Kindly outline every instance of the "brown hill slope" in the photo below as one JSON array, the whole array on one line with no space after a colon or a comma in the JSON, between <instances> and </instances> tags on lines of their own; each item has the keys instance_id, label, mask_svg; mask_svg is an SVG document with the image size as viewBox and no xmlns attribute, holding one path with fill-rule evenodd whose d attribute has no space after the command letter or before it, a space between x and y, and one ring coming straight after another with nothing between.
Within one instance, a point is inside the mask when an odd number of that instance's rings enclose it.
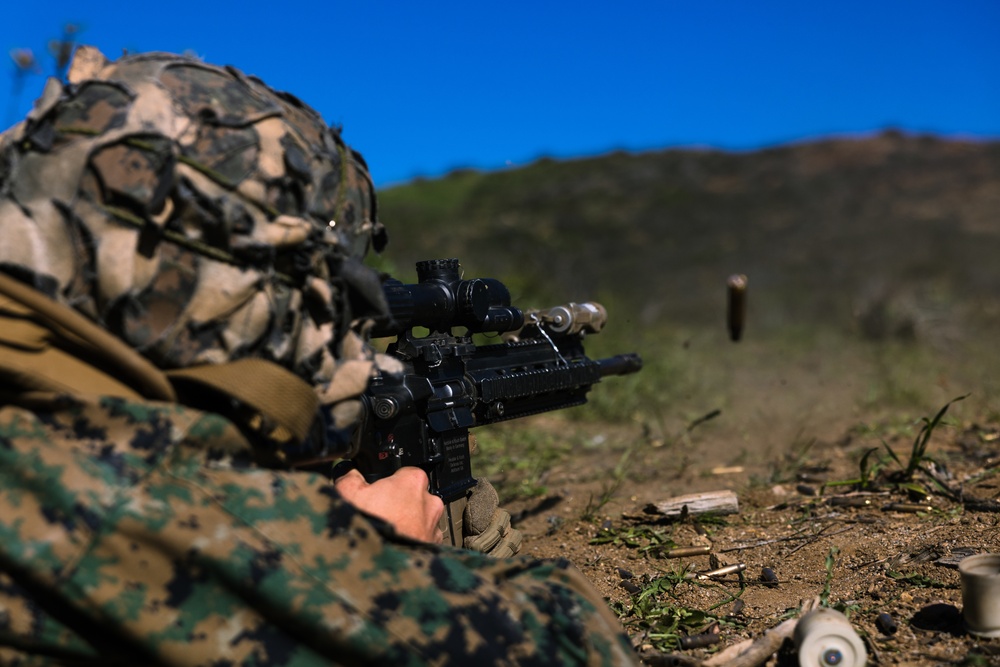
<instances>
[{"instance_id":1,"label":"brown hill slope","mask_svg":"<svg viewBox=\"0 0 1000 667\"><path fill-rule=\"evenodd\" d=\"M870 336L909 336L923 329L953 328L996 318L1000 273L1000 143L955 141L889 132L868 138L825 140L745 153L693 150L611 155L565 162L543 160L523 168L495 173L457 172L437 181L422 181L381 192L382 218L391 230L388 256L403 279L412 279L413 260L457 255L472 274L497 276L512 286L519 302L598 298L612 302L647 325L680 320L693 325L719 321L723 279L734 271L749 274L755 328L782 327L802 322L861 327Z\"/></svg>"}]
</instances>

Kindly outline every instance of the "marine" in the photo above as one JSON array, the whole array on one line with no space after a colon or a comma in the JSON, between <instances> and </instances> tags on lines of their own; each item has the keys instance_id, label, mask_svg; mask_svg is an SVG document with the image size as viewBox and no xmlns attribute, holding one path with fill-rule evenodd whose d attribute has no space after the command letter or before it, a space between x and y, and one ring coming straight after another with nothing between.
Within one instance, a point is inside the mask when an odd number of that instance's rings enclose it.
<instances>
[{"instance_id":1,"label":"marine","mask_svg":"<svg viewBox=\"0 0 1000 667\"><path fill-rule=\"evenodd\" d=\"M374 371L393 372L392 361L374 352L366 337L372 319L386 312L378 275L361 262L366 252L383 248L387 239L366 162L306 104L237 70L171 54L149 53L109 61L94 48L80 47L64 84L52 78L27 118L0 136L0 661L4 664L343 665L623 665L637 662L623 629L591 584L569 562L494 555L440 545L441 501L427 492L426 474L411 467L370 485L353 470L334 480L301 464L302 442L320 457L353 436L361 408L359 396ZM506 528L483 550L516 553L518 539Z\"/></svg>"}]
</instances>

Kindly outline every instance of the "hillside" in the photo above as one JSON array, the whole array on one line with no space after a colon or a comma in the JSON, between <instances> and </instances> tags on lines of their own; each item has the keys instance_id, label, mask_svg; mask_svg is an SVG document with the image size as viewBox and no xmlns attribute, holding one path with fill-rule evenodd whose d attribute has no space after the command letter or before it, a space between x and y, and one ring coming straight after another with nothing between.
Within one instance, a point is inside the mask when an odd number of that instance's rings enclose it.
<instances>
[{"instance_id":1,"label":"hillside","mask_svg":"<svg viewBox=\"0 0 1000 667\"><path fill-rule=\"evenodd\" d=\"M438 256L460 256L468 272L502 278L522 300L609 298L650 326L664 321L703 324L719 321L724 278L735 271L749 275L755 328L781 327L806 322L847 327L862 325L869 336L906 335L934 320L964 321L969 312L995 317L1000 275L995 263L1000 249L1000 143L973 143L888 132L868 138L829 140L783 146L746 154L703 150L672 150L639 154L619 153L561 163L543 159L527 167L494 173L456 172L440 180L416 182L382 191L380 215L390 230L389 258L395 271L412 280L412 262Z\"/></svg>"}]
</instances>

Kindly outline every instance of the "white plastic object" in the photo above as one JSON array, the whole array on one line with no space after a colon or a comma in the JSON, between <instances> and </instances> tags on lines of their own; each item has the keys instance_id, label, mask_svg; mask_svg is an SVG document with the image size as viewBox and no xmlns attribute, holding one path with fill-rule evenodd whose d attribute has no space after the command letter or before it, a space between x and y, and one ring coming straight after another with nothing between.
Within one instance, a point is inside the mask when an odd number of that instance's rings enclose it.
<instances>
[{"instance_id":1,"label":"white plastic object","mask_svg":"<svg viewBox=\"0 0 1000 667\"><path fill-rule=\"evenodd\" d=\"M959 569L963 607L962 614L967 631L976 636L991 638L1000 637L1000 554L985 553L966 557L959 562Z\"/></svg>"},{"instance_id":2,"label":"white plastic object","mask_svg":"<svg viewBox=\"0 0 1000 667\"><path fill-rule=\"evenodd\" d=\"M793 635L798 654L800 667L863 667L867 661L867 652L863 642L853 628L845 615L835 610L827 608L818 608L806 614L799 619Z\"/></svg>"}]
</instances>

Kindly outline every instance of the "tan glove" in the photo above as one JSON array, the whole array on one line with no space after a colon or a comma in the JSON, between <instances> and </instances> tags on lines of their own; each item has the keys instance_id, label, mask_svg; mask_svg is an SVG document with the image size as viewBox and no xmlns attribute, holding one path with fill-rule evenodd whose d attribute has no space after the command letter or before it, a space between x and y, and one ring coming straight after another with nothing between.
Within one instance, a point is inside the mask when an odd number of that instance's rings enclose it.
<instances>
[{"instance_id":1,"label":"tan glove","mask_svg":"<svg viewBox=\"0 0 1000 667\"><path fill-rule=\"evenodd\" d=\"M499 558L505 558L515 556L521 548L522 536L519 530L512 528L510 514L498 506L499 500L497 492L485 478L478 478L475 486L468 497L465 509L462 515L463 546L468 549L481 552Z\"/></svg>"}]
</instances>

